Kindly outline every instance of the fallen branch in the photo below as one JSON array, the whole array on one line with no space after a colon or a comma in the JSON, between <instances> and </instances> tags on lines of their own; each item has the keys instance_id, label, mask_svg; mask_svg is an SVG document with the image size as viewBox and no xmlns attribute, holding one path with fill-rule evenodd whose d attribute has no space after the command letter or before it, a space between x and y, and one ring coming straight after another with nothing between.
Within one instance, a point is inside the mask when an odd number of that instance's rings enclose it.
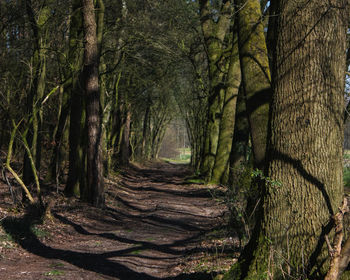
<instances>
[{"instance_id":1,"label":"fallen branch","mask_svg":"<svg viewBox=\"0 0 350 280\"><path fill-rule=\"evenodd\" d=\"M346 268L349 262L350 258L350 238L348 238L344 246L342 247L343 238L344 238L343 226L343 222L344 214L348 211L347 200L348 199L344 198L342 207L340 208L338 213L333 216L335 227L335 233L333 243L333 248L330 244L327 236L326 240L329 251L330 257L331 257L329 270L324 280L338 280Z\"/></svg>"},{"instance_id":2,"label":"fallen branch","mask_svg":"<svg viewBox=\"0 0 350 280\"><path fill-rule=\"evenodd\" d=\"M14 126L13 131L12 131L9 144L7 157L5 166L8 170L13 176L22 188L26 194L31 204L32 203L33 205L34 201L34 200L28 189L25 185L24 183L18 175L11 167L10 165L12 154L13 145L16 133L17 130L21 122L21 121L16 125L15 123Z\"/></svg>"}]
</instances>

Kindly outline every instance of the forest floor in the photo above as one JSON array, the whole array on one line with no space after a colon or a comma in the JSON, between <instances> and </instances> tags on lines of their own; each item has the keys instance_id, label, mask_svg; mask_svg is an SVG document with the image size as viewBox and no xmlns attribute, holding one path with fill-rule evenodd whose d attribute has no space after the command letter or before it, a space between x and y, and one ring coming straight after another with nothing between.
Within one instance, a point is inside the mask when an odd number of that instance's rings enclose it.
<instances>
[{"instance_id":1,"label":"forest floor","mask_svg":"<svg viewBox=\"0 0 350 280\"><path fill-rule=\"evenodd\" d=\"M41 224L21 208L13 206L8 187L3 181L0 186L0 276L1 280L12 279L32 280L87 279L91 280L106 279L120 279L125 280L140 279L212 279L217 274L229 269L238 256L238 240L227 232L227 210L222 200L225 190L218 187L190 183L185 179L191 172L183 165L178 165L161 162L141 166L133 166L106 180L106 208L102 210L91 207L74 199L67 199L48 185L45 190L56 200L52 210L53 220Z\"/></svg>"}]
</instances>

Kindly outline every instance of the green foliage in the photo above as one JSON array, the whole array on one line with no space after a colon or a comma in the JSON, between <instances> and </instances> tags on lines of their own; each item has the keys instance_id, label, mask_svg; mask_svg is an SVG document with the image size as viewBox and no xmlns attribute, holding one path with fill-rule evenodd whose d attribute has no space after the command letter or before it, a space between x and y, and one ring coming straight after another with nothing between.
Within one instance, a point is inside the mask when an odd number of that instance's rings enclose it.
<instances>
[{"instance_id":1,"label":"green foliage","mask_svg":"<svg viewBox=\"0 0 350 280\"><path fill-rule=\"evenodd\" d=\"M278 181L279 180L274 180L269 177L264 176L262 171L258 169L256 169L252 171L252 177L261 179L262 180L269 185L273 187L282 187L282 182Z\"/></svg>"},{"instance_id":2,"label":"green foliage","mask_svg":"<svg viewBox=\"0 0 350 280\"><path fill-rule=\"evenodd\" d=\"M31 230L32 232L38 239L43 238L49 236L49 234L46 230L42 229L37 226L31 226Z\"/></svg>"},{"instance_id":3,"label":"green foliage","mask_svg":"<svg viewBox=\"0 0 350 280\"><path fill-rule=\"evenodd\" d=\"M345 167L344 170L343 177L344 187L349 188L350 188L350 169L349 167Z\"/></svg>"},{"instance_id":4,"label":"green foliage","mask_svg":"<svg viewBox=\"0 0 350 280\"><path fill-rule=\"evenodd\" d=\"M241 243L246 241L250 234L250 229L251 225L249 214L248 216L246 212L247 202L248 197L253 197L256 193L256 187L253 183L252 169L249 164L242 164L231 171L233 177L232 182L229 186L227 190L225 200L226 204L230 212L230 218L229 225L230 229L234 229L238 234L240 238Z\"/></svg>"},{"instance_id":5,"label":"green foliage","mask_svg":"<svg viewBox=\"0 0 350 280\"><path fill-rule=\"evenodd\" d=\"M239 280L241 276L241 269L240 262L239 264L238 262L234 264L228 272L224 275L223 280Z\"/></svg>"}]
</instances>

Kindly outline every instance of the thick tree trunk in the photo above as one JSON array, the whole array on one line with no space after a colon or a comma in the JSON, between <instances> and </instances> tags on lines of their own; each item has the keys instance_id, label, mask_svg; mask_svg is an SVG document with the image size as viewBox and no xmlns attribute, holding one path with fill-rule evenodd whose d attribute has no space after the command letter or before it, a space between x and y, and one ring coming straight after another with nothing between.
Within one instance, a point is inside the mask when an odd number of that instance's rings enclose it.
<instances>
[{"instance_id":1,"label":"thick tree trunk","mask_svg":"<svg viewBox=\"0 0 350 280\"><path fill-rule=\"evenodd\" d=\"M280 279L284 273L298 279L322 279L327 269L327 258L328 254L325 242L325 235L332 235L331 216L336 213L343 201L342 162L344 91L344 70L346 50L346 35L348 22L347 1L297 1L285 0L278 2L276 49L274 60L274 93L272 107L271 132L271 143L269 147L268 158L269 164L261 216L256 228L255 237L246 248L241 259L242 279L256 279L263 275L269 275L274 279Z\"/></svg>"},{"instance_id":2,"label":"thick tree trunk","mask_svg":"<svg viewBox=\"0 0 350 280\"><path fill-rule=\"evenodd\" d=\"M102 138L101 116L99 91L98 68L99 63L95 16L93 0L83 0L83 21L85 37L84 52L84 65L83 72L84 90L86 101L87 140L87 185L82 198L96 207L103 207L105 203L104 193L103 165L101 144Z\"/></svg>"},{"instance_id":3,"label":"thick tree trunk","mask_svg":"<svg viewBox=\"0 0 350 280\"><path fill-rule=\"evenodd\" d=\"M262 169L264 165L265 161L267 134L269 111L269 103L271 99L271 93L270 74L268 57L262 21L262 17L259 0L236 0L237 6L237 17L239 40L239 50L242 73L243 89L245 93L247 101L247 111L251 134L252 147L253 151L255 167Z\"/></svg>"}]
</instances>

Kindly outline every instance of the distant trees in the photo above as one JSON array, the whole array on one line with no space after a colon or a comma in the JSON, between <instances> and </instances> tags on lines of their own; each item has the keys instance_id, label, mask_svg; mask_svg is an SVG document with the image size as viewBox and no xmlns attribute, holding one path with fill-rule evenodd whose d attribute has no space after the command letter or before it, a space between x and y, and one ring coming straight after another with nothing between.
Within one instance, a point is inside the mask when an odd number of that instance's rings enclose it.
<instances>
[{"instance_id":1,"label":"distant trees","mask_svg":"<svg viewBox=\"0 0 350 280\"><path fill-rule=\"evenodd\" d=\"M193 166L199 166L202 145L205 117L207 82L205 74L204 50L199 29L198 3L185 1L153 1L105 0L91 1L73 0L41 1L1 1L0 42L0 74L2 82L0 86L1 105L0 118L1 123L0 146L7 149L13 127L12 120L18 125L17 132L26 136L30 153L36 164L36 173L48 183L55 183L58 188L64 182L66 196L78 196L98 207L103 206L103 170L105 175L124 165L128 165L130 160L140 160L156 158L168 123L173 118L185 118L191 136L191 144L195 151L192 162ZM22 178L29 187L35 182L29 157L20 140L14 137L12 159L24 158Z\"/></svg>"}]
</instances>

